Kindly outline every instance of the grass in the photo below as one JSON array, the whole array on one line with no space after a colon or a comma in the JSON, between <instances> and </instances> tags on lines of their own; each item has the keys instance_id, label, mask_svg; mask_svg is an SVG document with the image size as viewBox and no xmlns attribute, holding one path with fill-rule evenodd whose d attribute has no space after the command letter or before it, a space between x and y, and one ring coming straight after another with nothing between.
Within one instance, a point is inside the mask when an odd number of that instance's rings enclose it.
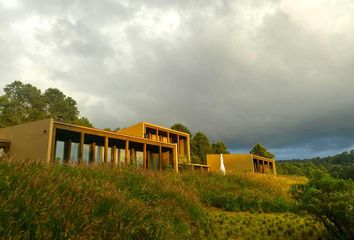
<instances>
[{"instance_id":1,"label":"grass","mask_svg":"<svg viewBox=\"0 0 354 240\"><path fill-rule=\"evenodd\" d=\"M260 238L267 236L283 238L287 237L300 238L321 236L322 227L307 215L300 215L288 191L291 184L305 182L305 178L269 176L254 174L236 174L224 175L198 172L185 172L178 174L171 172L150 172L133 168L120 169L107 166L85 167L72 167L57 165L46 165L35 163L22 163L5 161L0 163L0 238L27 239L168 239L187 239Z\"/></svg>"},{"instance_id":2,"label":"grass","mask_svg":"<svg viewBox=\"0 0 354 240\"><path fill-rule=\"evenodd\" d=\"M324 228L312 217L304 215L304 216L291 213L268 213L230 212L225 212L217 210L210 210L209 215L213 229L214 239L288 239L292 239L296 240L301 239L321 239L324 235Z\"/></svg>"},{"instance_id":3,"label":"grass","mask_svg":"<svg viewBox=\"0 0 354 240\"><path fill-rule=\"evenodd\" d=\"M190 173L181 174L181 178L184 184L188 186L192 186L193 191L197 192L202 202L210 206L219 208L230 211L251 211L274 212L298 212L295 202L291 197L289 193L290 186L295 183L304 183L307 179L303 177L277 176L249 173L241 174L232 173L225 176L220 174L200 173L196 174Z\"/></svg>"},{"instance_id":4,"label":"grass","mask_svg":"<svg viewBox=\"0 0 354 240\"><path fill-rule=\"evenodd\" d=\"M78 167L48 166L37 164L0 163L0 238L12 238L16 237L30 239L36 238L65 239L157 239L196 238L201 230L207 231L208 221L206 214L194 193L188 191L180 186L174 185L165 180L164 176L134 169L121 169L105 167L99 167L92 169L85 167Z\"/></svg>"}]
</instances>

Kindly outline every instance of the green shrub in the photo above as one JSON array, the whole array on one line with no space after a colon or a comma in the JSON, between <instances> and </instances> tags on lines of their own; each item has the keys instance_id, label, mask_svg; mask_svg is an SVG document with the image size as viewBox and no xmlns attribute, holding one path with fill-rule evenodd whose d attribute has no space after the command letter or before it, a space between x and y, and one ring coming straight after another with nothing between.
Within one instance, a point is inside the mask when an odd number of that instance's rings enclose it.
<instances>
[{"instance_id":1,"label":"green shrub","mask_svg":"<svg viewBox=\"0 0 354 240\"><path fill-rule=\"evenodd\" d=\"M314 215L321 221L332 236L337 239L351 239L354 235L354 183L350 180L346 180L334 179L328 174L318 171L320 172L314 173L307 184L292 186L292 193L294 197L298 202L300 208L306 210Z\"/></svg>"}]
</instances>

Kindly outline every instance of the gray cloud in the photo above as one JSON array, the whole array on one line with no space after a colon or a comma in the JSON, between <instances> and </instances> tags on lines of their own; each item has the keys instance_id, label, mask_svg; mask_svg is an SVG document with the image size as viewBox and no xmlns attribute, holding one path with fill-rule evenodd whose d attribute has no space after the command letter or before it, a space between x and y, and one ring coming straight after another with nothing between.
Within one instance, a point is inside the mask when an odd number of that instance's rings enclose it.
<instances>
[{"instance_id":1,"label":"gray cloud","mask_svg":"<svg viewBox=\"0 0 354 240\"><path fill-rule=\"evenodd\" d=\"M1 86L19 78L42 88L57 87L77 100L82 114L89 117L97 127L125 127L140 121L149 121L167 126L180 121L194 130L206 132L213 140L223 140L233 149L247 149L257 142L261 142L284 158L329 153L352 147L354 137L354 96L354 48L353 15L354 5L350 0L330 4L299 0L296 4L289 1L136 1L49 1L27 0L18 2L17 6L0 5L0 54L7 57L0 58Z\"/></svg>"}]
</instances>

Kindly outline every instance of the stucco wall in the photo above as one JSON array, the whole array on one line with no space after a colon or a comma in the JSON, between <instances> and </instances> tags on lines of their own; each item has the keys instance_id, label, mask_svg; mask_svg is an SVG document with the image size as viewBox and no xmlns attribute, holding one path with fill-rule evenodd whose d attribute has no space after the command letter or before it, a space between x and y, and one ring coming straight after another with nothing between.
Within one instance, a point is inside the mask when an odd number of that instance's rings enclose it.
<instances>
[{"instance_id":1,"label":"stucco wall","mask_svg":"<svg viewBox=\"0 0 354 240\"><path fill-rule=\"evenodd\" d=\"M141 137L145 137L143 136L144 134L143 123L138 123L138 124L122 129L118 130L117 132L133 136Z\"/></svg>"},{"instance_id":2,"label":"stucco wall","mask_svg":"<svg viewBox=\"0 0 354 240\"><path fill-rule=\"evenodd\" d=\"M45 119L38 121L14 126L0 129L0 138L7 139L11 141L11 145L8 153L10 158L21 161L25 160L42 161L50 161L51 143L53 124L53 119Z\"/></svg>"},{"instance_id":3,"label":"stucco wall","mask_svg":"<svg viewBox=\"0 0 354 240\"><path fill-rule=\"evenodd\" d=\"M253 172L254 171L253 166L253 158L251 154L223 154L224 164L226 172L231 171L236 171L240 172L249 171ZM220 154L207 154L207 164L209 167L209 171L215 172L219 172L220 170Z\"/></svg>"}]
</instances>

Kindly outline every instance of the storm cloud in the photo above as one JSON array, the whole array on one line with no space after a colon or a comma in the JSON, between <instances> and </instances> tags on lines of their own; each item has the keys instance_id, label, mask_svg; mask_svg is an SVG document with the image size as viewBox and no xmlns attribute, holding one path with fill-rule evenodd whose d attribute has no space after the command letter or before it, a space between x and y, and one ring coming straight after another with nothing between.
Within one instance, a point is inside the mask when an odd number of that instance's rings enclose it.
<instances>
[{"instance_id":1,"label":"storm cloud","mask_svg":"<svg viewBox=\"0 0 354 240\"><path fill-rule=\"evenodd\" d=\"M229 1L225 0L181 1L130 1L98 0L86 1L64 0L5 0L0 2L0 88L17 79L42 88L55 87L77 100L82 115L88 117L96 127L125 127L140 121L147 121L167 126L180 122L189 127L193 132L202 131L208 134L212 141L223 140L234 151L246 151L259 142L273 150L279 158L309 157L336 153L354 147L354 2L349 0L329 1L303 0L297 1L285 0Z\"/></svg>"}]
</instances>

